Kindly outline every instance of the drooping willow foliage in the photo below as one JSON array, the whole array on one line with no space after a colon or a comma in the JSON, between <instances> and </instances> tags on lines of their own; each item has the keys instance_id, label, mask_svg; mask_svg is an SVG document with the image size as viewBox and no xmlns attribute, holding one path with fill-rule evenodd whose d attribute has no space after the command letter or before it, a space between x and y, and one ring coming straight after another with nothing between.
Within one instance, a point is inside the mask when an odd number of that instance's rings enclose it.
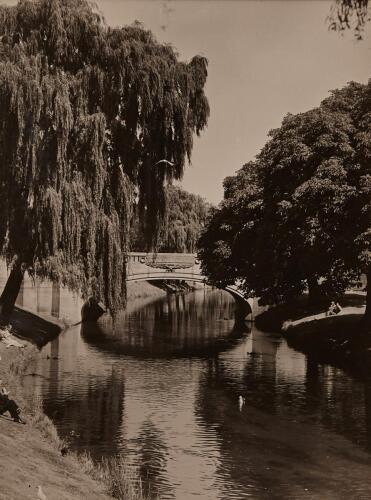
<instances>
[{"instance_id":1,"label":"drooping willow foliage","mask_svg":"<svg viewBox=\"0 0 371 500\"><path fill-rule=\"evenodd\" d=\"M197 244L208 217L212 205L205 201L201 196L190 193L178 187L169 186L166 192L167 201L166 222L160 241L160 249L164 252L172 252L197 253Z\"/></svg>"},{"instance_id":2,"label":"drooping willow foliage","mask_svg":"<svg viewBox=\"0 0 371 500\"><path fill-rule=\"evenodd\" d=\"M179 187L171 186L167 186L165 190L166 200L166 206L165 223L159 237L158 248L158 252L185 253L196 253L198 241L213 206L200 196L186 191ZM130 240L130 249L133 251L146 251L147 247L138 215L134 209L132 229Z\"/></svg>"},{"instance_id":3,"label":"drooping willow foliage","mask_svg":"<svg viewBox=\"0 0 371 500\"><path fill-rule=\"evenodd\" d=\"M95 294L114 311L123 304L125 293L125 254L128 244L129 222L133 200L139 201L142 216L146 219L146 237L154 243L160 229L165 207L164 183L168 180L181 178L186 161L190 160L194 133L199 134L207 123L209 108L204 92L207 75L207 60L196 55L189 63L179 62L173 47L157 43L152 34L137 24L128 27L114 28L106 26L102 17L86 0L22 0L14 7L0 6L0 253L10 262L28 267L30 273L60 281L72 288Z\"/></svg>"},{"instance_id":4,"label":"drooping willow foliage","mask_svg":"<svg viewBox=\"0 0 371 500\"><path fill-rule=\"evenodd\" d=\"M328 17L329 29L335 31L343 32L346 30L354 30L355 39L361 40L363 37L363 33L367 22L370 21L369 0L334 0Z\"/></svg>"}]
</instances>

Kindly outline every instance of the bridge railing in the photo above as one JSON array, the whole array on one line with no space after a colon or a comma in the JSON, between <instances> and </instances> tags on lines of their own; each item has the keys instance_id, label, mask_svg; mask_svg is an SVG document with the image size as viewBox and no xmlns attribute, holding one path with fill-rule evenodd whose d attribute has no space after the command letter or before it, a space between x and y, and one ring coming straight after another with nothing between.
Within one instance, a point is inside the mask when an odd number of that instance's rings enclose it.
<instances>
[{"instance_id":1,"label":"bridge railing","mask_svg":"<svg viewBox=\"0 0 371 500\"><path fill-rule=\"evenodd\" d=\"M197 261L197 254L181 253L165 253L129 252L127 255L127 259L128 263L135 262L143 264L150 263L183 263L188 265Z\"/></svg>"},{"instance_id":2,"label":"bridge railing","mask_svg":"<svg viewBox=\"0 0 371 500\"><path fill-rule=\"evenodd\" d=\"M157 253L132 252L127 255L127 273L128 277L135 274L148 274L168 272L185 271L188 273L196 274L200 274L200 269L196 254Z\"/></svg>"}]
</instances>

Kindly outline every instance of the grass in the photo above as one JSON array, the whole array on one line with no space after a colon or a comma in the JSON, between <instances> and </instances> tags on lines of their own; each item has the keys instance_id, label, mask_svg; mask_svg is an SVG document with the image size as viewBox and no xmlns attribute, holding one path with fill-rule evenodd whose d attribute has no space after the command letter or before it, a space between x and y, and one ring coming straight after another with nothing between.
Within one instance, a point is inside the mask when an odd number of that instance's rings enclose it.
<instances>
[{"instance_id":1,"label":"grass","mask_svg":"<svg viewBox=\"0 0 371 500\"><path fill-rule=\"evenodd\" d=\"M145 494L142 485L138 472L133 468L129 466L125 458L120 456L113 457L108 459L104 458L99 463L94 462L89 454L85 452L82 454L76 454L75 456L81 467L84 472L92 477L96 480L104 483L107 493L114 498L121 500L154 500L159 497L150 496Z\"/></svg>"},{"instance_id":2,"label":"grass","mask_svg":"<svg viewBox=\"0 0 371 500\"><path fill-rule=\"evenodd\" d=\"M7 350L10 354L6 360L2 359L2 386L5 386L10 392L10 397L15 400L22 409L22 419L26 413L26 424L38 430L53 446L58 452L66 447L66 442L60 438L54 425L50 418L43 412L42 401L37 397L31 400L25 400L20 381L21 378L29 368L38 352L36 348L28 345L27 348L14 350L11 351Z\"/></svg>"},{"instance_id":3,"label":"grass","mask_svg":"<svg viewBox=\"0 0 371 500\"><path fill-rule=\"evenodd\" d=\"M308 296L305 294L291 303L286 303L272 307L255 318L256 324L259 329L266 331L280 331L284 323L288 321L292 322L303 318L325 312L328 308L329 304L329 300L323 300L319 302L312 303L308 300ZM359 307L365 303L365 297L361 295L349 293L344 296L341 302L341 307Z\"/></svg>"}]
</instances>

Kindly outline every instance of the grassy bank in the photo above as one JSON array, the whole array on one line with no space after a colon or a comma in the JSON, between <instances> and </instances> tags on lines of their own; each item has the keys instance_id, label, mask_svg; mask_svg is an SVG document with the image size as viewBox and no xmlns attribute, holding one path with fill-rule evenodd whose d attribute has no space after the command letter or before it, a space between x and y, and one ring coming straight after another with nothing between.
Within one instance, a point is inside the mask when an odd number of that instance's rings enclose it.
<instances>
[{"instance_id":1,"label":"grassy bank","mask_svg":"<svg viewBox=\"0 0 371 500\"><path fill-rule=\"evenodd\" d=\"M295 303L278 306L267 311L257 318L257 326L262 329L273 331L281 331L286 338L290 346L303 352L319 362L324 362L338 366L358 376L367 376L371 374L371 333L366 335L362 320L365 309L365 296L357 293L348 293L341 302L343 308L340 314L333 316L326 317L327 303L313 305L308 302L307 297L303 297Z\"/></svg>"},{"instance_id":2,"label":"grassy bank","mask_svg":"<svg viewBox=\"0 0 371 500\"><path fill-rule=\"evenodd\" d=\"M346 312L337 316L302 322L287 329L283 333L288 342L289 346L301 351L310 356L313 360L338 366L350 373L363 378L371 376L371 332L365 334L362 321L362 312L354 313Z\"/></svg>"},{"instance_id":3,"label":"grassy bank","mask_svg":"<svg viewBox=\"0 0 371 500\"><path fill-rule=\"evenodd\" d=\"M23 414L27 422L26 425L17 424L5 415L0 418L0 499L13 500L27 500L36 498L39 485L48 499L69 500L77 500L83 498L87 498L95 500L109 498L104 484L98 482L81 471L80 463L76 457L62 455L61 451L65 445L60 439L52 422L42 411L40 401L36 400L31 403L27 403L22 392L20 378L37 352L36 347L28 346L23 349L13 348L6 348L0 343L0 378L3 384L10 392L10 397L15 400L23 409Z\"/></svg>"},{"instance_id":4,"label":"grassy bank","mask_svg":"<svg viewBox=\"0 0 371 500\"><path fill-rule=\"evenodd\" d=\"M52 421L44 414L41 401L37 398L32 401L27 400L23 392L21 381L22 377L27 371L38 353L38 348L24 341L25 348L9 347L0 342L0 374L1 386L10 391L10 397L16 401L22 409L22 416L26 421L26 425L15 424L8 415L0 416L0 500L25 500L36 499L39 485L48 500L78 500L85 498L96 500L115 498L129 500L142 500L146 499L136 473L127 467L124 459L118 458L95 464L87 454L81 455L69 453L68 444L60 438ZM55 333L53 324L50 328L51 339ZM44 322L43 327L46 336L48 322ZM29 329L27 337L32 338L32 329Z\"/></svg>"},{"instance_id":5,"label":"grassy bank","mask_svg":"<svg viewBox=\"0 0 371 500\"><path fill-rule=\"evenodd\" d=\"M258 328L264 331L281 331L283 324L287 322L295 323L298 322L306 322L317 319L324 318L330 302L326 299L321 302L311 303L308 299L308 295L304 295L291 303L282 304L271 308L257 316L255 321ZM347 293L341 302L343 309L343 314L351 313L362 313L365 302L365 298L364 294L354 293Z\"/></svg>"}]
</instances>

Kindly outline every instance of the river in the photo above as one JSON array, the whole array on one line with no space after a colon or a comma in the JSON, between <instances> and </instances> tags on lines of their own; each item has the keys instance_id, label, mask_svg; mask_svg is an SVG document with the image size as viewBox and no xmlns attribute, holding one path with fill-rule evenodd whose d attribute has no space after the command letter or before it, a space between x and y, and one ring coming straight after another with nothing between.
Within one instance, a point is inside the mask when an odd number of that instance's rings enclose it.
<instances>
[{"instance_id":1,"label":"river","mask_svg":"<svg viewBox=\"0 0 371 500\"><path fill-rule=\"evenodd\" d=\"M90 452L95 459L120 454L125 456L129 465L138 469L145 490L164 499L240 500L244 498L265 499L367 499L371 497L371 382L354 379L340 369L318 363L290 348L280 334L260 332L253 324L235 324L234 301L226 292L215 290L198 290L188 294L132 301L113 323L109 317L103 317L98 326L77 326L67 330L40 351L34 366L30 366L23 383L29 398L40 398L45 412L53 419L61 435L68 440L74 450ZM71 298L64 303L63 314L76 315L80 305ZM51 289L44 288L33 309L42 310L41 302L51 300ZM62 314L57 307L53 314ZM32 308L32 301L29 297L28 307Z\"/></svg>"}]
</instances>

